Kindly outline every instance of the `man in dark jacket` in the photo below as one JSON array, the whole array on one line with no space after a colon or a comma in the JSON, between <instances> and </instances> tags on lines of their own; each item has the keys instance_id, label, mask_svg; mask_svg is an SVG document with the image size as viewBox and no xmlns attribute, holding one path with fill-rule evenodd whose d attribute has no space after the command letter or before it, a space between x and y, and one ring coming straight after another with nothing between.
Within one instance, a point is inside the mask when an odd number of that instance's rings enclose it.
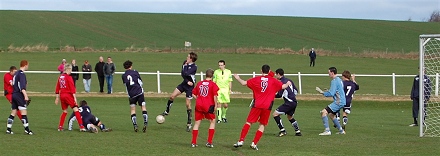
<instances>
[{"instance_id":1,"label":"man in dark jacket","mask_svg":"<svg viewBox=\"0 0 440 156\"><path fill-rule=\"evenodd\" d=\"M316 53L313 47L309 53L310 61L310 65L309 66L311 67L313 63L313 68L315 65Z\"/></svg>"},{"instance_id":2,"label":"man in dark jacket","mask_svg":"<svg viewBox=\"0 0 440 156\"><path fill-rule=\"evenodd\" d=\"M78 65L77 67L76 61L74 58L72 61L72 72L78 72L79 70ZM76 82L78 79L79 78L79 74L77 73L71 73L71 75L73 79L75 87L76 89Z\"/></svg>"},{"instance_id":3,"label":"man in dark jacket","mask_svg":"<svg viewBox=\"0 0 440 156\"><path fill-rule=\"evenodd\" d=\"M97 63L96 64L94 69L98 76L98 78L100 89L100 93L103 93L104 79L104 70L103 68L105 64L103 61L103 57L101 55L99 58L99 62Z\"/></svg>"},{"instance_id":4,"label":"man in dark jacket","mask_svg":"<svg viewBox=\"0 0 440 156\"><path fill-rule=\"evenodd\" d=\"M419 107L419 82L420 78L418 74L417 76L415 76L412 87L411 94L410 98L411 98L413 102L412 113L414 122L408 126L414 127L412 126L418 126ZM423 110L424 114L426 109L425 107L428 105L426 105L427 101L429 101L432 89L431 86L431 82L428 76L427 75L423 75L423 81L422 79L424 86L424 112ZM423 115L426 116L426 114Z\"/></svg>"},{"instance_id":5,"label":"man in dark jacket","mask_svg":"<svg viewBox=\"0 0 440 156\"><path fill-rule=\"evenodd\" d=\"M113 62L112 61L111 57L108 57L107 59L107 63L105 63L103 69L105 78L106 78L108 92L106 93L111 94L112 92L112 88L113 76L115 72L116 68Z\"/></svg>"},{"instance_id":6,"label":"man in dark jacket","mask_svg":"<svg viewBox=\"0 0 440 156\"><path fill-rule=\"evenodd\" d=\"M89 73L83 73L83 82L86 94L87 93L91 92L90 91L91 81L91 74ZM82 72L92 72L92 67L89 63L88 60L85 60L84 65L82 67Z\"/></svg>"}]
</instances>

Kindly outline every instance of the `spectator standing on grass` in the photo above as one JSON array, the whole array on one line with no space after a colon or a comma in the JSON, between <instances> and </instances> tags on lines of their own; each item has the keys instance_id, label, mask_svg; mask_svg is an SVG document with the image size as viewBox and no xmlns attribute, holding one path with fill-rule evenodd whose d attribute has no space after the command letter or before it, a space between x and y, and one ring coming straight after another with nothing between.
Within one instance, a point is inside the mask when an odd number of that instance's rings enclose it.
<instances>
[{"instance_id":1,"label":"spectator standing on grass","mask_svg":"<svg viewBox=\"0 0 440 156\"><path fill-rule=\"evenodd\" d=\"M71 61L72 65L72 72L78 72L79 70L77 63L76 65L76 60L74 59ZM78 80L79 76L79 74L77 73L72 73L71 75L73 79L74 85L76 88L76 81Z\"/></svg>"},{"instance_id":2,"label":"spectator standing on grass","mask_svg":"<svg viewBox=\"0 0 440 156\"><path fill-rule=\"evenodd\" d=\"M101 55L99 58L99 62L97 63L96 64L94 69L97 74L100 88L99 92L102 93L103 93L104 79L105 78L104 73L104 67L105 63L103 62L103 58Z\"/></svg>"},{"instance_id":3,"label":"spectator standing on grass","mask_svg":"<svg viewBox=\"0 0 440 156\"><path fill-rule=\"evenodd\" d=\"M105 78L106 78L108 92L106 93L111 94L112 92L112 88L113 76L115 72L116 68L113 62L112 63L112 58L110 57L107 58L107 63L105 63L103 69Z\"/></svg>"},{"instance_id":4,"label":"spectator standing on grass","mask_svg":"<svg viewBox=\"0 0 440 156\"><path fill-rule=\"evenodd\" d=\"M66 59L62 59L62 61L60 65L58 66L58 70L60 73L61 75L64 71L64 66L66 63Z\"/></svg>"},{"instance_id":5,"label":"spectator standing on grass","mask_svg":"<svg viewBox=\"0 0 440 156\"><path fill-rule=\"evenodd\" d=\"M309 66L311 67L313 63L313 68L315 65L316 53L313 47L309 53L310 61L310 65Z\"/></svg>"},{"instance_id":6,"label":"spectator standing on grass","mask_svg":"<svg viewBox=\"0 0 440 156\"><path fill-rule=\"evenodd\" d=\"M91 74L89 73L83 73L83 81L85 92L88 93L90 92L91 80ZM84 65L82 67L82 72L90 72L92 71L92 67L89 63L88 60L85 60Z\"/></svg>"},{"instance_id":7,"label":"spectator standing on grass","mask_svg":"<svg viewBox=\"0 0 440 156\"><path fill-rule=\"evenodd\" d=\"M419 85L420 77L418 74L414 79L411 92L411 96L410 97L413 103L412 112L414 122L408 126L415 127L413 126L418 126L419 108ZM429 101L432 89L431 86L431 82L428 76L424 74L423 76L424 92L424 108L425 108L424 112L424 116L426 116L426 105L427 101Z\"/></svg>"}]
</instances>

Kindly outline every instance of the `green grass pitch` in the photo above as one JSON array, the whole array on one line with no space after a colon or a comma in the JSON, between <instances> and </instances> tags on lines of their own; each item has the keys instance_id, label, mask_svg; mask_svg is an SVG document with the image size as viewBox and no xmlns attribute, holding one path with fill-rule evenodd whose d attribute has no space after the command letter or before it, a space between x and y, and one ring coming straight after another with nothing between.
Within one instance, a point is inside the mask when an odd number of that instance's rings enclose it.
<instances>
[{"instance_id":1,"label":"green grass pitch","mask_svg":"<svg viewBox=\"0 0 440 156\"><path fill-rule=\"evenodd\" d=\"M256 151L250 149L249 145L255 134L258 125L252 126L247 136L245 144L242 148L236 149L231 145L237 141L249 110L248 106L250 99L233 99L227 114L229 122L216 125L216 131L213 142L215 147L211 149L204 147L207 137L208 121L203 121L200 129L198 141L199 147L195 148L190 148L191 134L185 131L186 113L183 98L177 98L169 116L166 117L166 122L160 125L155 122L155 116L164 110L167 98L146 98L150 122L147 133L134 132L131 123L127 98L101 97L78 97L79 100L86 99L91 107L93 114L100 118L107 127L113 128L114 132L93 134L85 132L79 132L78 126L74 125L75 131L58 132L57 127L61 111L60 107L54 104L54 97L32 97L33 101L29 108L29 117L30 127L36 134L32 136L24 135L22 126L16 118L13 127L14 135L1 134L2 144L0 148L1 153L8 155L82 155L86 154L97 155L230 155L366 155L436 155L440 154L436 149L438 145L438 138L418 138L418 127L407 127L412 120L411 115L411 102L380 102L354 101L352 113L349 117L349 122L346 135L317 136L323 129L319 111L331 101L300 101L295 116L299 123L303 136L299 137L293 135L294 131L283 115L282 118L289 135L279 138L274 135L278 133L278 129L271 117L263 136L258 145L260 150ZM0 112L1 116L0 123L6 123L6 119L9 112L9 104L2 98ZM276 105L281 104L282 100L276 99ZM138 106L138 118L140 113ZM332 127L333 132L337 131Z\"/></svg>"}]
</instances>

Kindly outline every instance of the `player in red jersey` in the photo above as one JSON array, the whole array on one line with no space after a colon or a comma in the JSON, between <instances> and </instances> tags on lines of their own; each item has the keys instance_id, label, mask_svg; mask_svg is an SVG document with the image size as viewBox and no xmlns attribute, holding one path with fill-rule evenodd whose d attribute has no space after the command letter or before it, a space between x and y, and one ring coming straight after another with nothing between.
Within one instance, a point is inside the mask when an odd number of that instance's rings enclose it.
<instances>
[{"instance_id":1,"label":"player in red jersey","mask_svg":"<svg viewBox=\"0 0 440 156\"><path fill-rule=\"evenodd\" d=\"M195 87L192 92L195 98L196 96L195 117L195 122L192 133L192 142L191 147L196 147L197 143L198 129L202 119L206 118L210 123L208 134L208 138L206 146L210 148L214 147L212 141L215 131L215 126L216 122L215 121L216 117L214 111L217 105L217 99L219 88L216 83L213 82L212 79L214 72L211 68L206 71L206 79L197 83L196 87Z\"/></svg>"},{"instance_id":2,"label":"player in red jersey","mask_svg":"<svg viewBox=\"0 0 440 156\"><path fill-rule=\"evenodd\" d=\"M11 66L9 69L10 72L4 74L4 94L7 100L12 104L12 100L13 86L13 78L17 70L18 69L14 66ZM17 115L21 121L22 117L20 111L17 111Z\"/></svg>"},{"instance_id":3,"label":"player in red jersey","mask_svg":"<svg viewBox=\"0 0 440 156\"><path fill-rule=\"evenodd\" d=\"M58 131L63 131L64 129L63 127L64 123L67 113L67 107L70 106L73 110L74 112L80 128L80 131L86 131L85 127L83 125L80 113L79 114L76 96L76 89L72 78L70 75L72 71L72 65L70 64L66 64L64 68L64 72L59 77L56 86L56 92L55 90L56 95L55 104L58 105L58 103L61 99L61 107L63 112L62 113L60 117L59 128L58 126Z\"/></svg>"},{"instance_id":4,"label":"player in red jersey","mask_svg":"<svg viewBox=\"0 0 440 156\"><path fill-rule=\"evenodd\" d=\"M236 147L241 147L250 128L252 124L258 121L260 124L253 141L250 146L253 150L258 150L257 144L263 134L265 127L268 123L268 120L270 116L274 100L276 94L279 90L284 89L291 85L290 81L284 84L275 78L269 75L270 71L270 65L263 65L261 69L262 76L258 76L250 79L246 81L242 80L236 73L234 76L238 82L244 86L247 85L253 92L253 96L254 102L247 118L247 120L242 129L239 141L233 145Z\"/></svg>"}]
</instances>

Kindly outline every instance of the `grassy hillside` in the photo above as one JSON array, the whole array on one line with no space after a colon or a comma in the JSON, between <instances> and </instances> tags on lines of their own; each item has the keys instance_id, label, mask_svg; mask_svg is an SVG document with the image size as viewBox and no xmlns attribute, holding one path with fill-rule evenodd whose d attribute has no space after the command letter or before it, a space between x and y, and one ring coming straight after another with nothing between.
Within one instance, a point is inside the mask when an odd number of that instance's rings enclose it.
<instances>
[{"instance_id":1,"label":"grassy hillside","mask_svg":"<svg viewBox=\"0 0 440 156\"><path fill-rule=\"evenodd\" d=\"M279 48L289 48L296 51L303 48L308 49L312 47L323 49L335 52L363 52L368 51L405 52L418 51L418 34L440 33L440 23L397 21L358 20L292 17L248 16L224 15L199 15L177 14L127 13L92 12L60 12L38 11L0 11L0 18L2 23L0 27L0 49L5 50L9 46L19 47L29 45L43 44L48 46L49 50L68 45L78 47L91 47L97 49L123 49L130 46L141 47L146 47L154 49L173 48L183 48L184 41L191 41L193 48L211 48L215 49L226 48L232 49L241 47L252 48L264 47Z\"/></svg>"}]
</instances>

